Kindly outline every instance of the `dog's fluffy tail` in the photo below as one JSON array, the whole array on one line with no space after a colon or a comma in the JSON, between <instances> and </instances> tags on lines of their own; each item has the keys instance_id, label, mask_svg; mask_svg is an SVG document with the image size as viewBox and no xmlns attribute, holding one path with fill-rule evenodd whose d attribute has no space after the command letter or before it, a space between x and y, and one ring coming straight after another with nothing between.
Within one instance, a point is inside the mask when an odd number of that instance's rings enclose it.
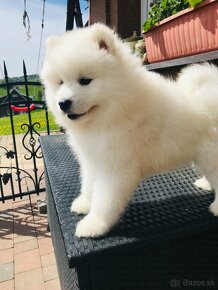
<instances>
[{"instance_id":1,"label":"dog's fluffy tail","mask_svg":"<svg viewBox=\"0 0 218 290\"><path fill-rule=\"evenodd\" d=\"M179 86L179 89L183 91L187 98L187 106L189 102L192 103L194 102L194 105L199 107L208 114L211 118L215 119L215 120L218 125L218 68L214 65L207 63L203 63L205 64L200 64L192 65L182 70L178 78L177 82Z\"/></svg>"}]
</instances>

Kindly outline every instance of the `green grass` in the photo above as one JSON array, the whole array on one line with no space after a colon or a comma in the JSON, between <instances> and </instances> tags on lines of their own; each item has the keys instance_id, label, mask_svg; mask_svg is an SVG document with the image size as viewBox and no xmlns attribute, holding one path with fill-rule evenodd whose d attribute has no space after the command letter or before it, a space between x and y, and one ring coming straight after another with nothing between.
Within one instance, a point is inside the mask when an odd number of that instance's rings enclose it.
<instances>
[{"instance_id":1,"label":"green grass","mask_svg":"<svg viewBox=\"0 0 218 290\"><path fill-rule=\"evenodd\" d=\"M7 95L7 93L6 89L2 88L0 88L0 97L3 96Z\"/></svg>"},{"instance_id":2,"label":"green grass","mask_svg":"<svg viewBox=\"0 0 218 290\"><path fill-rule=\"evenodd\" d=\"M46 125L45 110L35 110L31 112L31 114L32 124L39 121L40 127L39 129L36 125L34 128L37 132L46 131L47 129ZM13 116L13 120L14 124L15 134L23 134L27 132L27 128L25 125L24 130L21 129L21 125L25 123L29 124L28 116L27 112L23 114ZM11 132L11 128L10 117L2 117L4 118L0 118L0 135L9 135L13 132ZM50 112L49 113L49 120L50 130L58 130L61 128L55 123L54 118Z\"/></svg>"}]
</instances>

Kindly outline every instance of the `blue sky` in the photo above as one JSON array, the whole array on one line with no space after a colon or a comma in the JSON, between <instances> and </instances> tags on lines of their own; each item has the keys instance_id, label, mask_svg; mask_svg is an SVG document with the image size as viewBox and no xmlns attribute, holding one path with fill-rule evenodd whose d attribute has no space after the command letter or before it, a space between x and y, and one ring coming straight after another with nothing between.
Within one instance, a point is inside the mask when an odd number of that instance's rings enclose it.
<instances>
[{"instance_id":1,"label":"blue sky","mask_svg":"<svg viewBox=\"0 0 218 290\"><path fill-rule=\"evenodd\" d=\"M46 0L48 4L49 3L58 5L62 5L66 6L67 4L67 0ZM85 0L80 0L80 4L81 10L84 10L87 6L87 1Z\"/></svg>"},{"instance_id":2,"label":"blue sky","mask_svg":"<svg viewBox=\"0 0 218 290\"><path fill-rule=\"evenodd\" d=\"M49 3L60 5L65 5L66 7L67 3L67 0L47 0L48 4ZM85 0L80 0L80 4L81 10L84 10L87 6L87 1Z\"/></svg>"},{"instance_id":3,"label":"blue sky","mask_svg":"<svg viewBox=\"0 0 218 290\"><path fill-rule=\"evenodd\" d=\"M0 0L0 33L1 37L0 52L0 65L2 69L3 60L5 60L8 70L9 76L22 76L22 60L24 59L26 63L28 74L35 74L37 71L37 65L38 59L41 28L42 8L43 0L26 0L27 10L30 19L31 33L30 31L31 36L30 40L27 40L26 32L23 26L23 20L24 0ZM39 63L39 70L41 69L44 53L44 47L47 37L54 35L60 35L65 31L66 21L67 0L46 0L45 13L45 20L43 33L41 57ZM88 18L88 10L84 10L87 6L87 2L83 0L80 0L81 8L83 14L84 24ZM3 77L0 69L0 79Z\"/></svg>"}]
</instances>

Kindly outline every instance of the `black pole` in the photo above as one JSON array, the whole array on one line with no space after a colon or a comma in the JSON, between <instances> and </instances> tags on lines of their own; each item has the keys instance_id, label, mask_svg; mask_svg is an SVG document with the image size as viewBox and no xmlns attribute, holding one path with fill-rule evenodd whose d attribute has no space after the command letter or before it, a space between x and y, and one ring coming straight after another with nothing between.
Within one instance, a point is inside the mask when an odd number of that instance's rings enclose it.
<instances>
[{"instance_id":1,"label":"black pole","mask_svg":"<svg viewBox=\"0 0 218 290\"><path fill-rule=\"evenodd\" d=\"M66 27L66 31L71 30L74 28L74 20L75 18L76 27L83 27L82 15L80 7L80 1L78 0L68 0L67 3L67 12Z\"/></svg>"},{"instance_id":2,"label":"black pole","mask_svg":"<svg viewBox=\"0 0 218 290\"><path fill-rule=\"evenodd\" d=\"M66 31L68 30L72 30L74 27L74 21L75 5L75 0L68 0L67 3L67 11L66 26Z\"/></svg>"},{"instance_id":3,"label":"black pole","mask_svg":"<svg viewBox=\"0 0 218 290\"><path fill-rule=\"evenodd\" d=\"M15 155L16 172L17 176L19 192L21 199L22 197L21 180L20 175L19 164L17 150L16 140L15 136L15 132L13 116L11 106L11 102L10 87L8 74L5 62L4 63L4 76L6 85L8 100L9 110L10 114L10 118L12 134L13 144Z\"/></svg>"},{"instance_id":4,"label":"black pole","mask_svg":"<svg viewBox=\"0 0 218 290\"><path fill-rule=\"evenodd\" d=\"M80 3L79 0L75 0L76 5L75 10L75 18L77 27L83 27L82 15L80 7Z\"/></svg>"}]
</instances>

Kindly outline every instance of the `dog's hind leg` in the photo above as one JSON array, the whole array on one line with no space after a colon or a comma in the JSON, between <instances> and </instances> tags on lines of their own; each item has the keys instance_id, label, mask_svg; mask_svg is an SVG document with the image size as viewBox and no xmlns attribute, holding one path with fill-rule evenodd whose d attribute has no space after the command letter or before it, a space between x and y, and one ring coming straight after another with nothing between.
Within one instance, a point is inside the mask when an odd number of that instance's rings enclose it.
<instances>
[{"instance_id":1,"label":"dog's hind leg","mask_svg":"<svg viewBox=\"0 0 218 290\"><path fill-rule=\"evenodd\" d=\"M214 201L210 206L210 211L216 216L218 216L218 136L215 136L215 138L210 138L212 139L204 143L199 153L199 157L197 159L196 165L205 176L206 177L204 181L205 183L206 184L203 184L208 186L207 181L215 191L215 197Z\"/></svg>"},{"instance_id":2,"label":"dog's hind leg","mask_svg":"<svg viewBox=\"0 0 218 290\"><path fill-rule=\"evenodd\" d=\"M218 216L218 192L215 193L215 198L214 202L210 205L210 211L216 216Z\"/></svg>"},{"instance_id":3,"label":"dog's hind leg","mask_svg":"<svg viewBox=\"0 0 218 290\"><path fill-rule=\"evenodd\" d=\"M209 208L212 213L216 216L218 216L218 171L215 172L211 174L209 174L211 173L207 174L208 181L209 180L212 187L213 189L214 187L215 193L215 198L213 202L213 204L212 202Z\"/></svg>"}]
</instances>

